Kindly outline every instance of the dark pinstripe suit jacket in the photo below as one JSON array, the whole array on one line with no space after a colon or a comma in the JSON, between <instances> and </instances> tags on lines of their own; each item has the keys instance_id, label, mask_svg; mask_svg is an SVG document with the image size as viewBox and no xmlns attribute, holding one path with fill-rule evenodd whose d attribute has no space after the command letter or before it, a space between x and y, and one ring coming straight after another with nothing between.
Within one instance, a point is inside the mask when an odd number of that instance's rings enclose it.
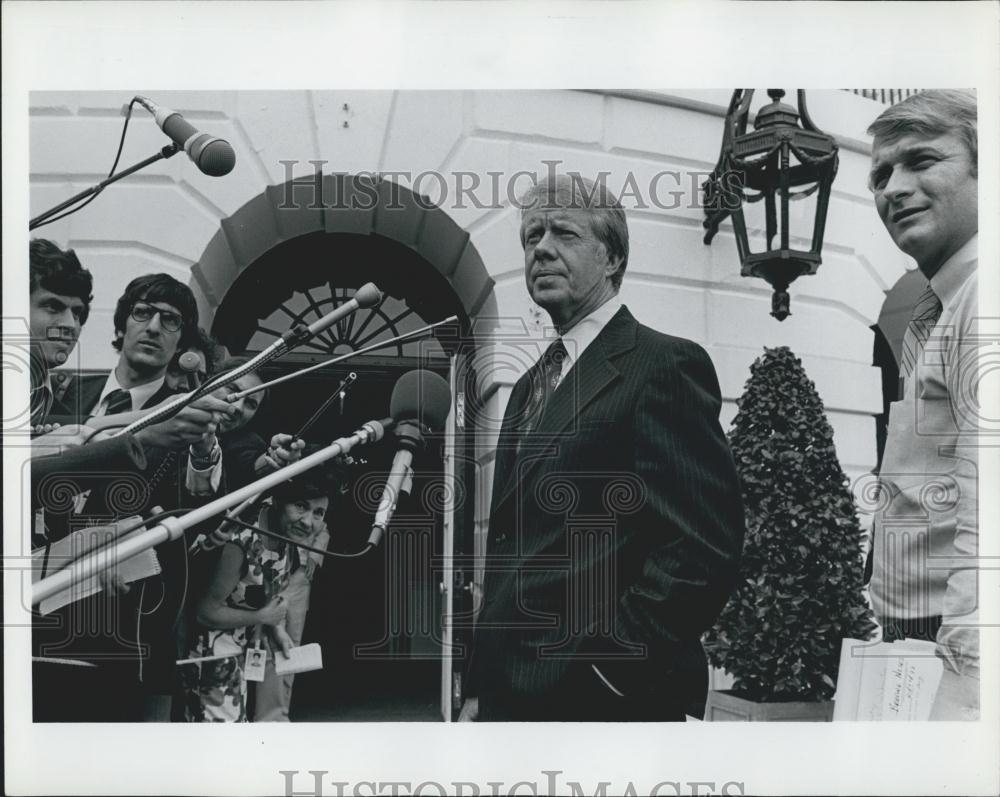
<instances>
[{"instance_id":1,"label":"dark pinstripe suit jacket","mask_svg":"<svg viewBox=\"0 0 1000 797\"><path fill-rule=\"evenodd\" d=\"M733 586L745 529L738 480L728 445L718 421L720 394L714 369L705 351L691 341L664 335L639 324L623 307L585 350L554 393L519 455L516 450L516 423L526 404L536 366L514 386L498 442L487 548L483 600L477 623L466 693L531 699L560 691L572 677L594 678L590 665L595 663L614 686L633 696L673 689L680 675L706 666L699 639L723 607Z\"/></svg>"}]
</instances>

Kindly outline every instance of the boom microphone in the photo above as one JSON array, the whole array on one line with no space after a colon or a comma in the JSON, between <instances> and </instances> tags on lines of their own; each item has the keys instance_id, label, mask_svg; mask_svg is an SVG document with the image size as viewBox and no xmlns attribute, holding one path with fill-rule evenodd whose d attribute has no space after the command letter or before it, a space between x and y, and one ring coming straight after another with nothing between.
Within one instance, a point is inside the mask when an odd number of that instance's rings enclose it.
<instances>
[{"instance_id":1,"label":"boom microphone","mask_svg":"<svg viewBox=\"0 0 1000 797\"><path fill-rule=\"evenodd\" d=\"M306 327L301 324L296 324L279 338L245 364L223 374L217 375L203 385L195 392L180 396L156 408L125 428L123 432L136 432L175 415L186 406L202 396L237 380L247 373L257 370L263 365L313 337L343 318L355 312L361 307L370 307L381 301L382 294L374 284L367 283L356 291L353 298ZM236 401L241 394L231 394L228 401Z\"/></svg>"},{"instance_id":2,"label":"boom microphone","mask_svg":"<svg viewBox=\"0 0 1000 797\"><path fill-rule=\"evenodd\" d=\"M379 441L383 436L387 424L391 426L391 418L384 422L371 420L348 437L340 438L324 448L238 489L229 492L208 503L191 510L179 518L170 517L162 518L156 526L128 536L110 552L105 551L88 554L55 573L39 580L32 585L32 605L37 605L43 600L78 583L84 582L95 573L113 566L163 542L181 538L185 531L237 505L256 494L270 490L283 482L295 477L326 461L350 452L354 446Z\"/></svg>"},{"instance_id":3,"label":"boom microphone","mask_svg":"<svg viewBox=\"0 0 1000 797\"><path fill-rule=\"evenodd\" d=\"M408 493L412 485L412 461L414 451L423 447L423 429L442 429L451 406L450 389L444 379L430 371L416 370L404 374L395 385L390 402L390 413L396 421L395 432L399 447L395 455L374 519L368 543L374 547L378 544L394 513L400 493Z\"/></svg>"},{"instance_id":4,"label":"boom microphone","mask_svg":"<svg viewBox=\"0 0 1000 797\"><path fill-rule=\"evenodd\" d=\"M362 308L374 307L382 300L382 293L373 283L369 282L360 287L350 300L339 306L325 316L309 325L308 331L310 338L331 326L338 321Z\"/></svg>"},{"instance_id":5,"label":"boom microphone","mask_svg":"<svg viewBox=\"0 0 1000 797\"><path fill-rule=\"evenodd\" d=\"M156 123L166 135L185 151L202 173L211 176L222 176L231 172L235 164L235 153L232 146L225 140L200 132L178 113L168 108L162 107L145 97L138 96L134 99L153 114Z\"/></svg>"}]
</instances>

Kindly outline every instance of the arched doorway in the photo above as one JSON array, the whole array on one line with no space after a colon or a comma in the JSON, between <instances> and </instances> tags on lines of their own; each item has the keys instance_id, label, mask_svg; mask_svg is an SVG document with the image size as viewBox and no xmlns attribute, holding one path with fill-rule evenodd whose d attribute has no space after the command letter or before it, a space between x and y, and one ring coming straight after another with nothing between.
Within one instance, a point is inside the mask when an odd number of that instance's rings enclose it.
<instances>
[{"instance_id":1,"label":"arched doorway","mask_svg":"<svg viewBox=\"0 0 1000 797\"><path fill-rule=\"evenodd\" d=\"M254 423L264 432L293 432L330 396L347 372L359 377L345 398L334 403L305 435L309 442L326 443L388 413L391 391L400 374L415 367L431 369L452 382L454 405L461 404L476 342L470 331L476 314L491 303L492 282L467 235L445 215L396 186L383 206L367 209L347 205L317 208L304 201L289 207L288 198L299 196L301 183L270 188L225 221L194 270L193 288L212 333L232 351L259 351L296 322L313 320L349 298L364 282L375 282L385 295L378 307L361 311L261 371L266 380L371 345L455 314L460 324L434 339L399 344L359 356L275 387ZM450 685L463 663L450 655L467 640L452 637L448 616L471 609L463 575L452 566L456 558L471 557L475 487L474 440L454 411L447 428L433 438L414 462L415 478L411 495L401 501L389 532L379 549L359 559L328 558L316 579L304 639L322 644L325 669L297 677L292 718L319 720L429 720L454 717ZM349 552L362 549L396 446L390 439L358 455L349 490L330 508L331 550ZM337 176L342 187L353 179Z\"/></svg>"}]
</instances>

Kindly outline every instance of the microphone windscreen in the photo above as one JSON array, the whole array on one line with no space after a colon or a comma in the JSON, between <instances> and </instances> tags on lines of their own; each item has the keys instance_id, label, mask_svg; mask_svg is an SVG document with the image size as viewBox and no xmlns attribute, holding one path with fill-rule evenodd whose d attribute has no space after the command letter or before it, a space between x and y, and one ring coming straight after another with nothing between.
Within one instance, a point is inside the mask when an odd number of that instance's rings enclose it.
<instances>
[{"instance_id":1,"label":"microphone windscreen","mask_svg":"<svg viewBox=\"0 0 1000 797\"><path fill-rule=\"evenodd\" d=\"M404 374L397 382L393 390L390 403L390 415L397 422L408 420L415 420L433 430L443 429L451 404L451 396L448 384L441 376L426 370L414 370Z\"/></svg>"},{"instance_id":2,"label":"microphone windscreen","mask_svg":"<svg viewBox=\"0 0 1000 797\"><path fill-rule=\"evenodd\" d=\"M382 293L373 283L369 282L359 288L352 298L358 303L359 307L364 308L372 307L378 304L382 298Z\"/></svg>"},{"instance_id":3,"label":"microphone windscreen","mask_svg":"<svg viewBox=\"0 0 1000 797\"><path fill-rule=\"evenodd\" d=\"M204 145L198 153L192 152L192 158L203 173L209 176L223 176L231 172L235 164L235 153L233 147L225 140L213 138Z\"/></svg>"},{"instance_id":4,"label":"microphone windscreen","mask_svg":"<svg viewBox=\"0 0 1000 797\"><path fill-rule=\"evenodd\" d=\"M202 368L202 356L197 351L189 350L181 354L178 360L178 366L180 370L186 373L196 373Z\"/></svg>"}]
</instances>

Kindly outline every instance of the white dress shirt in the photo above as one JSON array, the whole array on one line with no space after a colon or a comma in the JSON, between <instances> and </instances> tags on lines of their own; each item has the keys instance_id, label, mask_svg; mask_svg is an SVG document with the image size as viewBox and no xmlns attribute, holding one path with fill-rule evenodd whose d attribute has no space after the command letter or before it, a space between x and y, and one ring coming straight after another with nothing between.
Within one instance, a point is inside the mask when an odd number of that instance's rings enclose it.
<instances>
[{"instance_id":1,"label":"white dress shirt","mask_svg":"<svg viewBox=\"0 0 1000 797\"><path fill-rule=\"evenodd\" d=\"M562 382L573 366L579 359L588 346L592 343L623 305L619 297L615 295L582 319L561 335L567 354L563 361L562 367L557 385Z\"/></svg>"},{"instance_id":2,"label":"white dress shirt","mask_svg":"<svg viewBox=\"0 0 1000 797\"><path fill-rule=\"evenodd\" d=\"M101 394L92 414L94 417L106 415L106 399L113 391L121 389L129 392L132 402L132 410L138 410L164 385L165 375L157 380L130 388L124 388L117 378L116 369L112 369L106 381Z\"/></svg>"}]
</instances>

